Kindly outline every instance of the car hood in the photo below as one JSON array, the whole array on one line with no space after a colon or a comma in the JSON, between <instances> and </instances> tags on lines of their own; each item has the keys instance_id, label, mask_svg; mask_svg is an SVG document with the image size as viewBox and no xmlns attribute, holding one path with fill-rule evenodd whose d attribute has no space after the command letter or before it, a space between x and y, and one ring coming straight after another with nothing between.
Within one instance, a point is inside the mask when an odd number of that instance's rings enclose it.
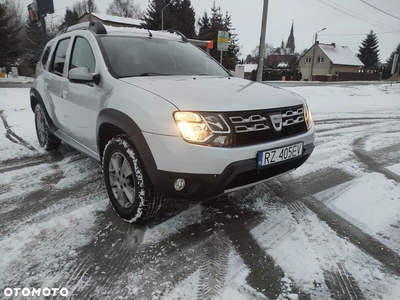
<instances>
[{"instance_id":1,"label":"car hood","mask_svg":"<svg viewBox=\"0 0 400 300\"><path fill-rule=\"evenodd\" d=\"M151 77L134 77L119 79L122 81L148 91L170 102L180 110L207 111L235 111L267 109L292 106L304 103L304 99L292 92L283 89L252 81L245 80L237 77L186 76L165 76L161 77L157 76Z\"/></svg>"}]
</instances>

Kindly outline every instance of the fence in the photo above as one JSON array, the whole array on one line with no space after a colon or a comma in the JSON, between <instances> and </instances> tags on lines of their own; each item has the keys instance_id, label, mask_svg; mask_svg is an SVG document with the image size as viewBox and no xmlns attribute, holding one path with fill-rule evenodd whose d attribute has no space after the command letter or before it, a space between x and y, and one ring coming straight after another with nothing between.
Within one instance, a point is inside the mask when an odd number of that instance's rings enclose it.
<instances>
[{"instance_id":1,"label":"fence","mask_svg":"<svg viewBox=\"0 0 400 300\"><path fill-rule=\"evenodd\" d=\"M338 73L340 74L334 75L313 75L312 77L312 81L325 81L329 82L334 81L380 81L381 79L382 73L360 73L342 72Z\"/></svg>"}]
</instances>

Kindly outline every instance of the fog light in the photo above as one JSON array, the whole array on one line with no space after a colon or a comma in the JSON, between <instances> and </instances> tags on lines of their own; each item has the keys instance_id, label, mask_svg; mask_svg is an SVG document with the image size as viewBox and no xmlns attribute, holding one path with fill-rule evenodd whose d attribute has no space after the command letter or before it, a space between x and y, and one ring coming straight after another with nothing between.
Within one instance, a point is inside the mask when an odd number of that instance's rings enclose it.
<instances>
[{"instance_id":1,"label":"fog light","mask_svg":"<svg viewBox=\"0 0 400 300\"><path fill-rule=\"evenodd\" d=\"M184 189L185 185L185 180L183 179L175 179L174 183L174 187L176 191L180 191Z\"/></svg>"}]
</instances>

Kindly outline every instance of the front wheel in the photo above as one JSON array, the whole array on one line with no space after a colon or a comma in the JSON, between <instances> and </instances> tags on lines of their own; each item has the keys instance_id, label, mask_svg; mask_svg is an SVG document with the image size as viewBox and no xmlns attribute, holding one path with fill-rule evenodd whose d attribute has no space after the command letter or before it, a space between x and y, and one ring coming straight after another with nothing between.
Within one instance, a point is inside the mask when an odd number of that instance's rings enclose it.
<instances>
[{"instance_id":1,"label":"front wheel","mask_svg":"<svg viewBox=\"0 0 400 300\"><path fill-rule=\"evenodd\" d=\"M162 197L158 196L150 181L138 156L130 140L125 136L117 136L110 140L105 148L103 156L103 165L104 177L107 191L112 205L117 214L126 221L130 223L148 219L154 217L160 209L163 201Z\"/></svg>"}]
</instances>

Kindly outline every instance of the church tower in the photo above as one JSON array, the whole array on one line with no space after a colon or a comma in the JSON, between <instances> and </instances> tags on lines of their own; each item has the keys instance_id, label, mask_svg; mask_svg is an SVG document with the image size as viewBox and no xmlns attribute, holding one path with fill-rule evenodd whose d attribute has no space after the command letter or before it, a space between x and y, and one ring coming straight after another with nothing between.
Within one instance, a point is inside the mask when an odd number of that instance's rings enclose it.
<instances>
[{"instance_id":1,"label":"church tower","mask_svg":"<svg viewBox=\"0 0 400 300\"><path fill-rule=\"evenodd\" d=\"M294 54L295 48L295 44L294 31L293 27L294 25L292 20L292 24L289 38L288 39L286 45L286 49L288 49L289 53L290 54Z\"/></svg>"}]
</instances>

